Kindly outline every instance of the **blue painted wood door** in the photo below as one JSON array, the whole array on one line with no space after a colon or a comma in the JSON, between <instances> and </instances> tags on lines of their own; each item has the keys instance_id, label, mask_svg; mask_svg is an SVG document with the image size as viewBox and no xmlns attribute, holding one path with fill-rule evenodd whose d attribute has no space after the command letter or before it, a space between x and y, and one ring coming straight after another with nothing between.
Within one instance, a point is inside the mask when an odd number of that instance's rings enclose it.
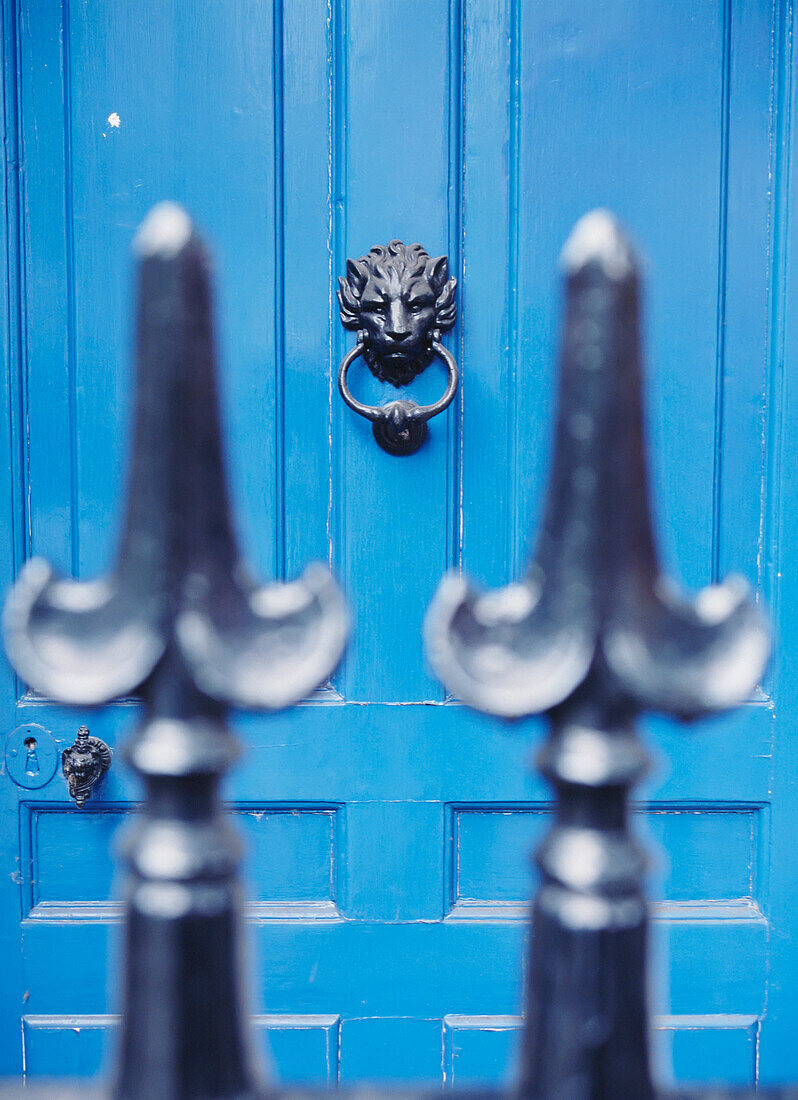
<instances>
[{"instance_id":1,"label":"blue painted wood door","mask_svg":"<svg viewBox=\"0 0 798 1100\"><path fill-rule=\"evenodd\" d=\"M224 403L239 527L251 560L265 575L295 575L309 559L329 560L344 583L356 622L352 646L336 679L291 714L236 722L247 752L228 789L231 811L247 839L256 1022L286 1080L390 1077L461 1083L502 1078L511 1068L519 1011L529 847L546 825L548 790L523 772L537 723L507 730L448 701L425 668L419 628L439 575L453 563L494 585L518 573L531 540L548 462L558 301L556 253L575 218L594 205L612 206L646 248L651 278L647 304L653 473L666 563L692 587L739 567L772 605L782 637L770 680L740 713L688 734L665 722L649 725L663 764L640 804L640 826L658 846L654 954L659 1065L685 1079L798 1077L798 874L796 538L796 336L790 312L791 6L784 0L698 0L690 4L505 0L7 0L3 10L5 188L0 545L3 582L34 552L83 577L108 564L118 514L130 400L130 237L147 208L162 197L184 201L213 239L217 261ZM61 774L32 790L0 775L0 1073L94 1073L114 1028L113 962L120 918L108 841L137 795L117 752L110 773L82 811L71 803ZM463 366L460 395L413 458L388 457L337 397L333 373L351 338L341 329L331 288L346 259L396 236L448 255L461 286L461 317L448 342ZM73 713L32 695L2 667L2 733L36 722L63 748L83 721L116 750L138 711L127 699L98 713ZM443 383L431 368L414 388L427 401ZM361 395L380 396L375 384L352 374Z\"/></svg>"}]
</instances>

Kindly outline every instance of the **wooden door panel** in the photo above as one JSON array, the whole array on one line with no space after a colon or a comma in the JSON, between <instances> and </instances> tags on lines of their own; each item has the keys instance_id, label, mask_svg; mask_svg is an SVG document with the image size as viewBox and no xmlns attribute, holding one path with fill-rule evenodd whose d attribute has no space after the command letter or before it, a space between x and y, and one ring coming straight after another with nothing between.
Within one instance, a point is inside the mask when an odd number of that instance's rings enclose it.
<instances>
[{"instance_id":1,"label":"wooden door panel","mask_svg":"<svg viewBox=\"0 0 798 1100\"><path fill-rule=\"evenodd\" d=\"M548 806L423 803L422 811L395 803L350 803L346 806L266 804L233 807L232 823L243 834L248 854L248 892L252 917L344 915L351 919L392 919L419 919L426 916L476 920L488 916L498 920L526 920L531 881L526 859L532 841L538 842L550 826ZM658 803L646 808L642 829L657 846L658 860L665 864L655 903L657 916L673 919L739 919L762 916L763 807L737 803L730 806ZM133 805L96 803L85 811L49 802L20 806L22 855L20 877L23 919L114 919L118 892L112 855L116 829ZM413 868L418 885L414 914L411 881L401 871L402 858L431 839L429 855L417 854ZM390 843L390 833L405 833L410 844L400 846ZM374 882L381 882L380 897L374 898Z\"/></svg>"},{"instance_id":2,"label":"wooden door panel","mask_svg":"<svg viewBox=\"0 0 798 1100\"><path fill-rule=\"evenodd\" d=\"M335 1017L259 1017L255 1022L256 1041L266 1038L262 1053L279 1075L284 1067L293 1079L319 1084L335 1084L342 1053L354 1062L359 1048L364 1052L357 1061L375 1075L387 1072L376 1060L387 1047L394 1053L388 1069L394 1080L432 1076L442 1060L442 1079L448 1086L471 1087L500 1072L506 1078L511 1074L520 1017L450 1016L441 1021L389 1020L350 1020L343 1031ZM704 1079L710 1082L721 1065L725 1080L741 1085L754 1082L757 1025L754 1017L669 1017L658 1018L655 1025L655 1058L694 1074L696 1065L705 1067ZM23 1042L28 1073L39 1076L55 1063L75 1078L93 1077L103 1066L107 1049L112 1045L117 1020L109 1016L24 1017ZM374 1034L380 1027L386 1033L381 1037Z\"/></svg>"},{"instance_id":3,"label":"wooden door panel","mask_svg":"<svg viewBox=\"0 0 798 1100\"><path fill-rule=\"evenodd\" d=\"M713 1082L721 1074L724 1081L740 1085L752 1084L755 1079L758 1022L755 1017L693 1016L661 1016L654 1019L654 1063L669 1073L671 1065L678 1078L688 1077L695 1082ZM457 1087L475 1086L493 1072L497 1064L505 1065L508 1077L512 1070L518 1032L522 1025L519 1017L452 1016L444 1019L444 1070L447 1082Z\"/></svg>"},{"instance_id":4,"label":"wooden door panel","mask_svg":"<svg viewBox=\"0 0 798 1100\"><path fill-rule=\"evenodd\" d=\"M223 398L236 516L251 560L267 575L293 576L311 559L329 560L343 581L356 623L351 649L332 683L290 714L236 720L247 751L226 792L248 846L249 923L260 1034L286 1079L355 1080L382 1074L460 1083L500 1078L511 1064L519 1011L529 877L527 851L545 826L551 793L523 772L542 725L530 720L510 731L449 701L423 664L421 617L443 570L457 564L491 585L517 575L534 535L549 459L558 319L556 257L571 224L588 206L611 205L648 254L647 332L652 469L666 565L693 586L736 566L770 598L778 395L773 371L777 132L774 112L783 90L781 8L733 1L683 6L621 0L592 11L571 0L542 5L510 0L230 0L210 3L19 0L6 17L5 75L8 294L1 304L9 365L3 409L9 475L5 578L32 552L87 577L109 561L121 494L130 401L128 240L148 205L164 197L182 200L208 230L216 251ZM688 735L669 722L649 723L653 752L668 763L641 792L640 826L655 851L652 947L660 1061L697 1080L721 1063L730 1080L796 1074L788 960L774 979L774 947L790 937L790 863L784 840L798 800L793 786L773 797L789 734L769 685L739 713ZM0 1072L55 1072L93 1073L114 1023L107 969L117 950L119 908L107 841L138 794L117 753L138 711L133 700L84 716L32 697L4 673L5 728L36 720L66 747L82 719L117 752L109 775L82 812L70 803L60 774L38 792L0 783L4 876L0 876L0 938L10 945L8 1027L0 1037ZM352 337L339 324L333 289L346 260L396 236L448 255L459 284L460 322L448 340L463 366L460 396L413 458L388 457L338 398L334 371ZM361 370L352 388L371 401L394 395ZM443 388L437 366L417 380L414 396L429 401Z\"/></svg>"},{"instance_id":5,"label":"wooden door panel","mask_svg":"<svg viewBox=\"0 0 798 1100\"><path fill-rule=\"evenodd\" d=\"M396 236L408 243L419 241L433 255L449 252L447 204L453 183L449 136L450 84L448 35L451 15L448 0L416 0L374 8L372 0L352 0L340 9L340 51L335 57L334 85L346 99L334 103L332 162L343 205L333 221L333 273L344 273L346 256L357 257ZM369 423L352 415L336 397L334 418L332 488L334 563L342 579L357 624L341 675L341 693L352 702L442 700L442 690L425 669L421 649L421 627L425 608L434 592L435 580L454 559L452 543L453 441L447 428L454 429L452 414L437 419L425 445L411 461L398 466L395 459L375 446ZM418 401L434 401L446 385L437 364L413 384ZM366 400L388 397L393 388L376 382L363 367L349 381ZM334 344L336 358L353 339L336 321Z\"/></svg>"},{"instance_id":6,"label":"wooden door panel","mask_svg":"<svg viewBox=\"0 0 798 1100\"><path fill-rule=\"evenodd\" d=\"M107 1064L109 1050L113 1050L118 1024L117 1017L109 1015L37 1016L27 1015L23 1017L22 1036L23 1055L27 1073L32 1076L46 1076L54 1065L63 1067L64 1074L72 1078L87 1078L97 1075ZM255 1046L262 1060L279 1074L284 1066L291 1076L306 1083L334 1085L338 1078L340 1021L334 1016L261 1016L253 1018Z\"/></svg>"}]
</instances>

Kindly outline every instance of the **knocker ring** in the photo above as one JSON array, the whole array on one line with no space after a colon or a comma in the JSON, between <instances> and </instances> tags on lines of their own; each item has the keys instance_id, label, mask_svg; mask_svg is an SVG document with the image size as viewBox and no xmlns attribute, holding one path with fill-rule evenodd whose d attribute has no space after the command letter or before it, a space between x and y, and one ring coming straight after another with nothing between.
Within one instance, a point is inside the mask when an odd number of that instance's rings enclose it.
<instances>
[{"instance_id":1,"label":"knocker ring","mask_svg":"<svg viewBox=\"0 0 798 1100\"><path fill-rule=\"evenodd\" d=\"M453 327L456 319L456 279L449 277L447 257L431 257L420 244L406 245L394 239L384 246L376 246L358 260L347 260L346 276L339 278L338 297L342 324L357 333L357 344L341 361L338 378L339 390L348 407L371 422L375 439L388 454L411 455L421 446L427 435L426 421L449 407L456 391L460 374L454 357L440 343L441 333ZM361 355L375 378L399 388L410 384L438 355L447 367L447 387L441 399L433 404L420 406L411 399L394 400L381 407L358 403L347 387L347 373L353 361Z\"/></svg>"},{"instance_id":2,"label":"knocker ring","mask_svg":"<svg viewBox=\"0 0 798 1100\"><path fill-rule=\"evenodd\" d=\"M361 403L350 392L347 382L347 374L352 363L363 354L365 349L363 341L359 339L357 344L345 356L340 365L338 376L339 391L346 404L355 412L372 422L372 431L377 442L387 452L394 455L408 455L414 453L423 443L427 435L427 421L445 410L451 402L456 392L459 379L458 367L453 355L435 338L430 343L431 351L442 359L447 369L447 387L441 398L433 404L419 405L411 399L390 401L385 406L374 406Z\"/></svg>"}]
</instances>

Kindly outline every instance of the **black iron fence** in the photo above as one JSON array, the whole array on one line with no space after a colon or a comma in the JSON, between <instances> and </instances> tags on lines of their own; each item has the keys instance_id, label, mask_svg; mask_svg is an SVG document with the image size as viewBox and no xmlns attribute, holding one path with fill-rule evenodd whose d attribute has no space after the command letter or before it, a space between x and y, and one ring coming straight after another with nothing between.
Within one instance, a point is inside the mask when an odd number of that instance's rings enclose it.
<instances>
[{"instance_id":1,"label":"black iron fence","mask_svg":"<svg viewBox=\"0 0 798 1100\"><path fill-rule=\"evenodd\" d=\"M59 578L40 559L27 563L7 602L4 624L8 656L27 684L66 704L99 704L135 691L144 699L144 721L126 752L145 784L145 805L128 827L123 1024L113 1081L95 1088L66 1082L24 1088L28 1099L106 1096L119 1100L253 1100L282 1091L262 1078L252 1055L240 962L239 845L222 812L218 784L237 750L223 719L228 705L274 710L296 704L333 672L346 642L347 616L342 597L325 567L312 567L296 582L257 588L242 569L231 524L217 401L209 277L203 247L183 210L164 204L152 212L137 234L139 285L135 435L124 529L115 568L107 578L87 584ZM762 674L768 653L768 627L742 582L731 580L683 603L662 583L649 514L642 415L637 264L631 249L611 215L598 210L580 221L563 252L566 290L556 448L537 553L524 578L497 592L476 595L458 575L444 580L427 619L427 652L441 680L467 705L508 718L545 712L551 729L538 763L556 792L556 823L536 854L542 880L533 906L530 968L519 1078L508 1091L530 1100L648 1100L657 1094L649 1068L646 975L645 855L629 826L628 793L648 764L634 721L646 709L689 718L734 706L750 694ZM667 1095L711 1098L745 1094L711 1089ZM21 1095L21 1085L11 1085L0 1096ZM798 1097L798 1090L766 1094Z\"/></svg>"}]
</instances>

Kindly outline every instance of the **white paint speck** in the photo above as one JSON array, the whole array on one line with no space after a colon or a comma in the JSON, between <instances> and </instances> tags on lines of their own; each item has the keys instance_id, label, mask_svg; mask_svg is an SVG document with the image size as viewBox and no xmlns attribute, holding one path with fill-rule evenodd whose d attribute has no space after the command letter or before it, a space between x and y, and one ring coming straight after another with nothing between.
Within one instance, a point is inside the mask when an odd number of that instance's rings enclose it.
<instances>
[{"instance_id":1,"label":"white paint speck","mask_svg":"<svg viewBox=\"0 0 798 1100\"><path fill-rule=\"evenodd\" d=\"M119 128L121 124L121 120L119 114L116 112L112 112L108 117L107 121L109 125L113 128Z\"/></svg>"}]
</instances>

